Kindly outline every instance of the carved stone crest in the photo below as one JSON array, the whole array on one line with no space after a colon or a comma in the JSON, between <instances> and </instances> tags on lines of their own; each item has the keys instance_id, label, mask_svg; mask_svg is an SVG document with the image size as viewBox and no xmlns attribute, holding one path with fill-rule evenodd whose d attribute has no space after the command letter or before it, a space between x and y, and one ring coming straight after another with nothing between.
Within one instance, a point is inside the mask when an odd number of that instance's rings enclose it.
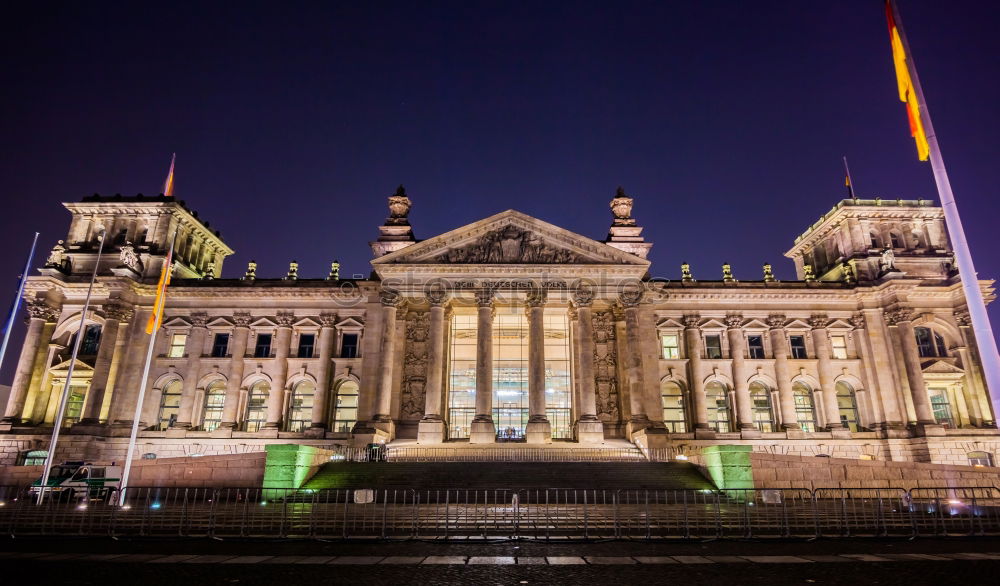
<instances>
[{"instance_id":1,"label":"carved stone crest","mask_svg":"<svg viewBox=\"0 0 1000 586\"><path fill-rule=\"evenodd\" d=\"M45 266L47 268L53 268L69 274L70 262L66 256L67 248L63 240L59 240L55 246L52 249L47 259Z\"/></svg>"},{"instance_id":2,"label":"carved stone crest","mask_svg":"<svg viewBox=\"0 0 1000 586\"><path fill-rule=\"evenodd\" d=\"M143 266L141 260L138 254L136 253L134 245L129 240L120 246L120 260L124 266L138 274L142 274Z\"/></svg>"},{"instance_id":3,"label":"carved stone crest","mask_svg":"<svg viewBox=\"0 0 1000 586\"><path fill-rule=\"evenodd\" d=\"M397 189L394 195L388 197L388 205L390 216L386 223L392 225L408 225L408 214L412 206L412 202L408 197L404 188L401 184Z\"/></svg>"},{"instance_id":4,"label":"carved stone crest","mask_svg":"<svg viewBox=\"0 0 1000 586\"><path fill-rule=\"evenodd\" d=\"M613 226L630 226L635 225L636 221L631 217L631 213L634 202L632 198L625 193L623 187L619 186L614 197L609 204L614 217Z\"/></svg>"}]
</instances>

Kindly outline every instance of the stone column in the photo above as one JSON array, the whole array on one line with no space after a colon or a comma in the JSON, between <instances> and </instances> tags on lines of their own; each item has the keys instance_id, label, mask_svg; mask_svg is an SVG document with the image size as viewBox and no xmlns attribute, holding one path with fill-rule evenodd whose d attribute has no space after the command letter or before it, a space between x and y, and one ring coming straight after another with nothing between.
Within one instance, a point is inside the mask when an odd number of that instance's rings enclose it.
<instances>
[{"instance_id":1,"label":"stone column","mask_svg":"<svg viewBox=\"0 0 1000 586\"><path fill-rule=\"evenodd\" d=\"M273 382L267 404L267 414L265 428L270 429L281 429L285 416L283 412L285 401L285 396L289 391L286 387L287 383L288 361L292 331L292 326L295 320L294 314L290 312L278 312L276 318L278 324L275 337L275 365Z\"/></svg>"},{"instance_id":2,"label":"stone column","mask_svg":"<svg viewBox=\"0 0 1000 586\"><path fill-rule=\"evenodd\" d=\"M528 353L528 385L529 419L526 430L527 443L551 443L551 426L546 414L545 381L544 324L544 308L546 300L546 292L540 288L528 292L526 310L529 326Z\"/></svg>"},{"instance_id":3,"label":"stone column","mask_svg":"<svg viewBox=\"0 0 1000 586\"><path fill-rule=\"evenodd\" d=\"M318 435L322 434L328 427L331 394L330 381L331 361L336 337L334 327L337 321L336 314L320 314L319 319L321 326L318 343L317 385L311 418L312 419L311 434Z\"/></svg>"},{"instance_id":4,"label":"stone column","mask_svg":"<svg viewBox=\"0 0 1000 586\"><path fill-rule=\"evenodd\" d=\"M119 340L120 322L130 322L134 315L133 310L116 303L109 303L104 306L105 320L102 328L100 345L98 351L89 390L86 397L81 419L77 425L90 426L99 424L100 413L108 388L109 377L116 350L120 347Z\"/></svg>"},{"instance_id":5,"label":"stone column","mask_svg":"<svg viewBox=\"0 0 1000 586\"><path fill-rule=\"evenodd\" d=\"M757 431L753 423L751 402L750 398L745 361L746 352L744 334L742 328L743 316L739 314L726 315L727 334L732 364L732 373L734 385L734 397L738 426L742 433L752 435Z\"/></svg>"},{"instance_id":6,"label":"stone column","mask_svg":"<svg viewBox=\"0 0 1000 586\"><path fill-rule=\"evenodd\" d=\"M42 300L33 300L27 304L26 309L29 315L28 325L8 401L4 412L4 416L0 423L0 429L7 429L25 419L30 419L30 414L24 413L25 402L35 365L42 348L47 350L54 328L45 324L54 323L58 315L58 311L50 307Z\"/></svg>"},{"instance_id":7,"label":"stone column","mask_svg":"<svg viewBox=\"0 0 1000 586\"><path fill-rule=\"evenodd\" d=\"M912 311L908 309L897 309L886 313L890 328L902 353L905 370L911 393L911 398L917 419L918 434L923 434L927 426L937 427L922 374L922 370L912 322Z\"/></svg>"},{"instance_id":8,"label":"stone column","mask_svg":"<svg viewBox=\"0 0 1000 586\"><path fill-rule=\"evenodd\" d=\"M204 349L208 332L207 325L208 317L206 313L198 312L191 314L189 318L192 324L186 346L187 362L177 419L171 427L175 429L185 430L192 428L196 389L199 377L202 353Z\"/></svg>"},{"instance_id":9,"label":"stone column","mask_svg":"<svg viewBox=\"0 0 1000 586\"><path fill-rule=\"evenodd\" d=\"M594 354L595 354L593 320L592 312L593 292L588 289L579 289L573 292L573 300L578 314L576 343L577 347L579 384L577 392L579 407L576 434L578 443L603 443L604 439L603 424L597 416L596 399Z\"/></svg>"},{"instance_id":10,"label":"stone column","mask_svg":"<svg viewBox=\"0 0 1000 586\"><path fill-rule=\"evenodd\" d=\"M445 305L447 301L447 294L439 289L426 292L430 306L426 381L425 386L425 403L424 414L418 425L418 443L442 443L445 439L446 426L440 412L442 407L443 380L445 361Z\"/></svg>"},{"instance_id":11,"label":"stone column","mask_svg":"<svg viewBox=\"0 0 1000 586\"><path fill-rule=\"evenodd\" d=\"M380 294L383 324L379 361L379 370L377 382L374 413L372 421L374 427L392 437L394 436L394 427L391 415L392 393L392 386L394 378L396 326L398 310L405 306L405 300L397 293L384 289Z\"/></svg>"},{"instance_id":12,"label":"stone column","mask_svg":"<svg viewBox=\"0 0 1000 586\"><path fill-rule=\"evenodd\" d=\"M844 429L839 417L839 406L837 400L829 338L827 327L830 320L824 315L817 315L810 316L809 325L813 328L811 332L815 355L818 362L818 372L826 421L825 422L826 428L832 431Z\"/></svg>"},{"instance_id":13,"label":"stone column","mask_svg":"<svg viewBox=\"0 0 1000 586\"><path fill-rule=\"evenodd\" d=\"M476 380L476 414L471 424L470 443L494 443L496 439L496 431L494 422L492 418L492 387L493 361L492 356L493 298L494 291L490 289L483 289L476 292L476 298L478 309Z\"/></svg>"},{"instance_id":14,"label":"stone column","mask_svg":"<svg viewBox=\"0 0 1000 586\"><path fill-rule=\"evenodd\" d=\"M696 314L683 315L685 342L685 349L688 361L688 385L693 412L690 418L693 422L695 435L712 434L708 421L706 398L704 388L702 372L702 354L700 328L700 316Z\"/></svg>"},{"instance_id":15,"label":"stone column","mask_svg":"<svg viewBox=\"0 0 1000 586\"><path fill-rule=\"evenodd\" d=\"M877 398L881 407L883 418L880 426L887 436L909 436L904 424L905 420L893 374L893 364L886 335L886 329L883 324L880 309L867 309L852 317L852 323L855 327L856 338L865 366L876 386Z\"/></svg>"},{"instance_id":16,"label":"stone column","mask_svg":"<svg viewBox=\"0 0 1000 586\"><path fill-rule=\"evenodd\" d=\"M790 378L789 365L789 350L785 328L786 319L784 315L775 314L768 317L769 332L774 359L775 377L777 382L779 411L782 423L780 427L784 430L800 430L801 427L797 420L794 401L794 395Z\"/></svg>"},{"instance_id":17,"label":"stone column","mask_svg":"<svg viewBox=\"0 0 1000 586\"><path fill-rule=\"evenodd\" d=\"M251 320L250 312L235 312L234 317L234 331L229 350L231 355L226 394L221 422L216 431L223 435L236 429L238 417L237 411L240 403L240 394L245 367L245 357L249 335L249 327Z\"/></svg>"},{"instance_id":18,"label":"stone column","mask_svg":"<svg viewBox=\"0 0 1000 586\"><path fill-rule=\"evenodd\" d=\"M640 298L633 295L624 295L618 298L624 317L626 340L626 369L631 416L628 425L628 432L630 436L636 432L646 428L650 425L643 398L644 390L644 379L642 369L642 353L639 329L638 310Z\"/></svg>"},{"instance_id":19,"label":"stone column","mask_svg":"<svg viewBox=\"0 0 1000 586\"><path fill-rule=\"evenodd\" d=\"M963 346L958 349L962 365L965 371L967 400L972 414L978 418L974 425L989 427L996 425L980 362L978 348L968 310L955 311L954 316L962 337Z\"/></svg>"}]
</instances>

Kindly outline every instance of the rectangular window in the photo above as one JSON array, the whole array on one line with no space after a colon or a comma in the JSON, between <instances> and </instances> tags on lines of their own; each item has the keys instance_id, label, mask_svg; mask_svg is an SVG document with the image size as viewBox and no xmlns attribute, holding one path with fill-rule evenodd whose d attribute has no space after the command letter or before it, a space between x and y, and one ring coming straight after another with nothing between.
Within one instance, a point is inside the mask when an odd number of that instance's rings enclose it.
<instances>
[{"instance_id":1,"label":"rectangular window","mask_svg":"<svg viewBox=\"0 0 1000 586\"><path fill-rule=\"evenodd\" d=\"M170 344L168 352L168 358L183 358L187 338L187 334L176 333L171 335L170 340Z\"/></svg>"},{"instance_id":2,"label":"rectangular window","mask_svg":"<svg viewBox=\"0 0 1000 586\"><path fill-rule=\"evenodd\" d=\"M314 354L315 338L315 334L301 334L299 338L299 343L297 356L300 358L312 358Z\"/></svg>"},{"instance_id":3,"label":"rectangular window","mask_svg":"<svg viewBox=\"0 0 1000 586\"><path fill-rule=\"evenodd\" d=\"M790 344L791 356L794 359L807 359L807 354L805 336L801 335L793 335L789 337Z\"/></svg>"},{"instance_id":4,"label":"rectangular window","mask_svg":"<svg viewBox=\"0 0 1000 586\"><path fill-rule=\"evenodd\" d=\"M270 356L271 348L272 334L257 333L254 354L254 358L264 358Z\"/></svg>"},{"instance_id":5,"label":"rectangular window","mask_svg":"<svg viewBox=\"0 0 1000 586\"><path fill-rule=\"evenodd\" d=\"M664 334L662 337L662 349L663 353L662 357L665 359L679 359L679 336L676 334Z\"/></svg>"},{"instance_id":6,"label":"rectangular window","mask_svg":"<svg viewBox=\"0 0 1000 586\"><path fill-rule=\"evenodd\" d=\"M342 339L340 358L356 358L358 355L358 341L359 335L355 333L351 334L344 333Z\"/></svg>"},{"instance_id":7,"label":"rectangular window","mask_svg":"<svg viewBox=\"0 0 1000 586\"><path fill-rule=\"evenodd\" d=\"M764 349L763 336L759 335L750 335L747 337L748 345L749 358L754 359L764 359Z\"/></svg>"},{"instance_id":8,"label":"rectangular window","mask_svg":"<svg viewBox=\"0 0 1000 586\"><path fill-rule=\"evenodd\" d=\"M711 359L722 359L722 354L721 337L718 335L706 335L705 338L706 358Z\"/></svg>"},{"instance_id":9,"label":"rectangular window","mask_svg":"<svg viewBox=\"0 0 1000 586\"><path fill-rule=\"evenodd\" d=\"M218 333L214 336L211 356L217 358L225 357L228 353L229 333Z\"/></svg>"},{"instance_id":10,"label":"rectangular window","mask_svg":"<svg viewBox=\"0 0 1000 586\"><path fill-rule=\"evenodd\" d=\"M836 359L847 359L847 343L846 336L840 335L831 336L831 341L833 356Z\"/></svg>"},{"instance_id":11,"label":"rectangular window","mask_svg":"<svg viewBox=\"0 0 1000 586\"><path fill-rule=\"evenodd\" d=\"M932 411L937 423L947 427L953 427L954 425L947 389L928 389Z\"/></svg>"},{"instance_id":12,"label":"rectangular window","mask_svg":"<svg viewBox=\"0 0 1000 586\"><path fill-rule=\"evenodd\" d=\"M97 354L99 348L101 336L101 326L92 324L87 326L84 331L84 336L81 342L79 353L81 355L88 356L92 356Z\"/></svg>"},{"instance_id":13,"label":"rectangular window","mask_svg":"<svg viewBox=\"0 0 1000 586\"><path fill-rule=\"evenodd\" d=\"M451 318L448 388L448 439L469 438L471 428L471 422L475 414L477 341L478 325L476 315L456 314Z\"/></svg>"}]
</instances>

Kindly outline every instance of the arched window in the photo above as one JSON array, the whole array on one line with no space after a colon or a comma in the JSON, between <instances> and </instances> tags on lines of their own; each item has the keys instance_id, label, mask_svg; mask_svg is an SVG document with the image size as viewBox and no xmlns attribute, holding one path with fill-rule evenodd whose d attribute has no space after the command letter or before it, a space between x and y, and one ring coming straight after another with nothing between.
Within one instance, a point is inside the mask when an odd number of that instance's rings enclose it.
<instances>
[{"instance_id":1,"label":"arched window","mask_svg":"<svg viewBox=\"0 0 1000 586\"><path fill-rule=\"evenodd\" d=\"M967 453L969 465L975 467L993 467L993 459L991 453L983 451L973 451Z\"/></svg>"},{"instance_id":2,"label":"arched window","mask_svg":"<svg viewBox=\"0 0 1000 586\"><path fill-rule=\"evenodd\" d=\"M226 394L226 383L220 380L217 380L209 385L205 391L204 405L202 419L202 429L206 431L212 431L216 429L221 422Z\"/></svg>"},{"instance_id":3,"label":"arched window","mask_svg":"<svg viewBox=\"0 0 1000 586\"><path fill-rule=\"evenodd\" d=\"M870 248L875 249L881 249L882 247L881 239L876 231L872 231L870 234Z\"/></svg>"},{"instance_id":4,"label":"arched window","mask_svg":"<svg viewBox=\"0 0 1000 586\"><path fill-rule=\"evenodd\" d=\"M176 422L179 412L182 388L182 382L176 379L167 383L162 389L159 409L157 430L165 430L170 427Z\"/></svg>"},{"instance_id":5,"label":"arched window","mask_svg":"<svg viewBox=\"0 0 1000 586\"><path fill-rule=\"evenodd\" d=\"M666 381L662 384L661 391L661 398L664 424L671 433L686 433L686 413L684 396L681 388L676 382Z\"/></svg>"},{"instance_id":6,"label":"arched window","mask_svg":"<svg viewBox=\"0 0 1000 586\"><path fill-rule=\"evenodd\" d=\"M287 431L300 432L311 426L312 413L315 393L315 385L309 381L301 381L294 386L286 417Z\"/></svg>"},{"instance_id":7,"label":"arched window","mask_svg":"<svg viewBox=\"0 0 1000 586\"><path fill-rule=\"evenodd\" d=\"M926 327L917 327L913 329L920 357L946 357L947 353L946 346L943 337L939 334L931 329Z\"/></svg>"},{"instance_id":8,"label":"arched window","mask_svg":"<svg viewBox=\"0 0 1000 586\"><path fill-rule=\"evenodd\" d=\"M859 423L855 391L851 386L843 382L838 382L836 385L836 394L840 421L843 426L853 432L857 432L860 428Z\"/></svg>"},{"instance_id":9,"label":"arched window","mask_svg":"<svg viewBox=\"0 0 1000 586\"><path fill-rule=\"evenodd\" d=\"M955 425L950 404L948 388L930 388L927 390L932 410L936 423L940 424L946 427L954 427Z\"/></svg>"},{"instance_id":10,"label":"arched window","mask_svg":"<svg viewBox=\"0 0 1000 586\"><path fill-rule=\"evenodd\" d=\"M763 384L759 382L755 382L750 385L749 389L753 411L753 416L754 424L761 432L770 432L774 431L774 420L770 394L768 388Z\"/></svg>"},{"instance_id":11,"label":"arched window","mask_svg":"<svg viewBox=\"0 0 1000 586\"><path fill-rule=\"evenodd\" d=\"M892 231L890 234L890 243L892 248L895 249L904 248L903 240L899 233Z\"/></svg>"},{"instance_id":12,"label":"arched window","mask_svg":"<svg viewBox=\"0 0 1000 586\"><path fill-rule=\"evenodd\" d=\"M705 385L707 417L709 427L717 432L724 433L730 432L732 428L730 409L727 390L721 383L714 381Z\"/></svg>"},{"instance_id":13,"label":"arched window","mask_svg":"<svg viewBox=\"0 0 1000 586\"><path fill-rule=\"evenodd\" d=\"M816 418L814 396L812 391L806 384L799 382L793 383L793 397L797 421L803 431L812 432L816 431Z\"/></svg>"},{"instance_id":14,"label":"arched window","mask_svg":"<svg viewBox=\"0 0 1000 586\"><path fill-rule=\"evenodd\" d=\"M89 324L83 327L83 335L78 354L80 356L94 356L98 353L101 337L101 326L97 324ZM76 332L69 338L67 348L72 348L76 342Z\"/></svg>"},{"instance_id":15,"label":"arched window","mask_svg":"<svg viewBox=\"0 0 1000 586\"><path fill-rule=\"evenodd\" d=\"M244 420L244 430L251 432L259 431L266 421L267 402L270 388L266 381L259 381L250 386L248 397L246 413Z\"/></svg>"},{"instance_id":16,"label":"arched window","mask_svg":"<svg viewBox=\"0 0 1000 586\"><path fill-rule=\"evenodd\" d=\"M353 381L349 380L342 383L337 387L336 398L334 405L333 422L333 432L350 433L357 421L358 405L358 384Z\"/></svg>"}]
</instances>

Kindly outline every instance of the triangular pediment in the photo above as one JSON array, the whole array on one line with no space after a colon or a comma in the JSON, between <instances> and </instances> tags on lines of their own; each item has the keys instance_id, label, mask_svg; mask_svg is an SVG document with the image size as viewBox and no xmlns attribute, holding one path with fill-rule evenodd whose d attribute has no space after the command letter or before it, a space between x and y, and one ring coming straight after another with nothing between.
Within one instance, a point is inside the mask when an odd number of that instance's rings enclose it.
<instances>
[{"instance_id":1,"label":"triangular pediment","mask_svg":"<svg viewBox=\"0 0 1000 586\"><path fill-rule=\"evenodd\" d=\"M188 327L192 324L189 319L182 316L175 316L166 320L162 325L164 327L170 328L172 327L177 328Z\"/></svg>"},{"instance_id":2,"label":"triangular pediment","mask_svg":"<svg viewBox=\"0 0 1000 586\"><path fill-rule=\"evenodd\" d=\"M305 317L295 322L294 325L296 327L319 327L321 324L315 320L309 317Z\"/></svg>"},{"instance_id":3,"label":"triangular pediment","mask_svg":"<svg viewBox=\"0 0 1000 586\"><path fill-rule=\"evenodd\" d=\"M335 326L340 329L346 329L363 328L365 324L354 317L348 317L336 323Z\"/></svg>"},{"instance_id":4,"label":"triangular pediment","mask_svg":"<svg viewBox=\"0 0 1000 586\"><path fill-rule=\"evenodd\" d=\"M93 367L78 359L76 359L74 367L74 376L79 376L86 372L90 372L94 370ZM66 360L53 366L49 369L55 374L61 373L64 374L68 371L71 360Z\"/></svg>"},{"instance_id":5,"label":"triangular pediment","mask_svg":"<svg viewBox=\"0 0 1000 586\"><path fill-rule=\"evenodd\" d=\"M944 361L939 360L933 362L922 370L923 373L928 374L964 374L964 371L956 366Z\"/></svg>"},{"instance_id":6,"label":"triangular pediment","mask_svg":"<svg viewBox=\"0 0 1000 586\"><path fill-rule=\"evenodd\" d=\"M409 246L371 261L376 269L389 265L413 264L422 265L624 265L648 267L649 261L594 240L513 210L509 210Z\"/></svg>"},{"instance_id":7,"label":"triangular pediment","mask_svg":"<svg viewBox=\"0 0 1000 586\"><path fill-rule=\"evenodd\" d=\"M256 328L262 328L277 327L277 322L267 317L262 317L253 321L250 325Z\"/></svg>"}]
</instances>

